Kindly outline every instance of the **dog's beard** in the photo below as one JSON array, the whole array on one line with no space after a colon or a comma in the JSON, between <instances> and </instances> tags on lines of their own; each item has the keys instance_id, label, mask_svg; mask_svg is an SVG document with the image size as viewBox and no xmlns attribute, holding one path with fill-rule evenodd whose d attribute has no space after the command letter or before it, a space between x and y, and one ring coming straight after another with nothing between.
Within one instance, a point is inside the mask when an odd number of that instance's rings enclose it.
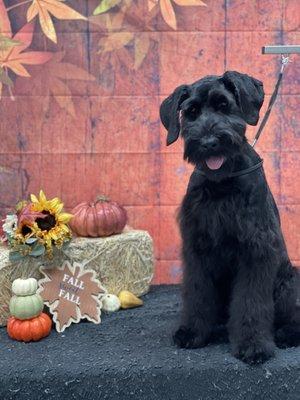
<instances>
[{"instance_id":1,"label":"dog's beard","mask_svg":"<svg viewBox=\"0 0 300 400\"><path fill-rule=\"evenodd\" d=\"M181 134L184 140L184 159L196 166L201 167L211 175L215 174L220 175L220 171L224 170L228 170L228 165L233 164L232 159L241 152L246 140L245 136L246 128L245 122L239 116L232 116L230 117L225 117L220 121L210 119L203 124L196 121L196 123L183 123L182 126ZM218 139L218 144L217 149L212 149L208 150L203 146L202 141L207 134L207 131L213 137Z\"/></svg>"},{"instance_id":2,"label":"dog's beard","mask_svg":"<svg viewBox=\"0 0 300 400\"><path fill-rule=\"evenodd\" d=\"M194 136L185 136L184 147L184 159L195 166L206 174L207 178L211 180L219 181L226 178L233 170L234 162L235 157L241 153L246 142L245 135L234 132L227 131L226 133L223 132L218 135L220 142L217 152L204 150L199 139Z\"/></svg>"},{"instance_id":3,"label":"dog's beard","mask_svg":"<svg viewBox=\"0 0 300 400\"><path fill-rule=\"evenodd\" d=\"M210 151L204 150L200 140L192 136L186 137L184 143L184 159L190 163L194 165L204 164L211 170L219 170L225 164L227 160L233 157L240 152L242 147L245 142L245 138L244 136L229 134L225 134L223 135L219 135L220 144L217 151L209 150Z\"/></svg>"}]
</instances>

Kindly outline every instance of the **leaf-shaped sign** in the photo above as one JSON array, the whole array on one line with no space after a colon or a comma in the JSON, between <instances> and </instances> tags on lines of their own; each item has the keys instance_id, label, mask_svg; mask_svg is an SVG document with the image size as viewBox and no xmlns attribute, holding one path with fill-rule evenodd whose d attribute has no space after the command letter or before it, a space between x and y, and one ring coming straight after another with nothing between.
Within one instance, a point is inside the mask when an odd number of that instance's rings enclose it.
<instances>
[{"instance_id":1,"label":"leaf-shaped sign","mask_svg":"<svg viewBox=\"0 0 300 400\"><path fill-rule=\"evenodd\" d=\"M58 332L63 332L72 323L78 323L81 319L85 318L94 323L100 323L101 308L102 304L100 299L101 295L105 293L105 289L101 285L99 281L95 278L95 272L91 270L85 270L81 264L75 262L73 266L66 260L61 267L51 269L41 268L40 271L46 277L39 281L39 292L53 315L53 319L56 324L56 328Z\"/></svg>"},{"instance_id":2,"label":"leaf-shaped sign","mask_svg":"<svg viewBox=\"0 0 300 400\"><path fill-rule=\"evenodd\" d=\"M112 8L119 4L122 1L120 0L101 0L99 5L96 8L93 13L93 15L98 15L104 13L108 11Z\"/></svg>"},{"instance_id":3,"label":"leaf-shaped sign","mask_svg":"<svg viewBox=\"0 0 300 400\"><path fill-rule=\"evenodd\" d=\"M43 31L46 36L53 42L57 43L57 38L55 28L51 16L52 15L58 19L65 20L86 20L86 17L74 10L70 7L63 3L64 0L34 0L30 6L27 11L27 21L30 22L38 15L40 24Z\"/></svg>"}]
</instances>

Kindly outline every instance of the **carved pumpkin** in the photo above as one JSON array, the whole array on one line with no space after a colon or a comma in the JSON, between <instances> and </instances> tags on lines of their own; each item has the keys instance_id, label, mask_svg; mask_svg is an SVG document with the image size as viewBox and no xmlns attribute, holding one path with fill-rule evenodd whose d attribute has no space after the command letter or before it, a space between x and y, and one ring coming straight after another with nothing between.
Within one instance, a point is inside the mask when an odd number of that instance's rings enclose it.
<instances>
[{"instance_id":1,"label":"carved pumpkin","mask_svg":"<svg viewBox=\"0 0 300 400\"><path fill-rule=\"evenodd\" d=\"M101 196L93 203L89 203L85 202L78 205L71 211L73 217L70 222L71 229L77 236L90 237L99 237L108 236L122 232L127 222L127 214L125 209L115 202L111 202L108 198Z\"/></svg>"},{"instance_id":2,"label":"carved pumpkin","mask_svg":"<svg viewBox=\"0 0 300 400\"><path fill-rule=\"evenodd\" d=\"M38 316L42 312L44 305L43 300L39 294L35 294L27 296L13 296L10 301L9 307L11 315L21 320L29 319Z\"/></svg>"},{"instance_id":3,"label":"carved pumpkin","mask_svg":"<svg viewBox=\"0 0 300 400\"><path fill-rule=\"evenodd\" d=\"M43 313L39 315L39 316L29 320L19 320L14 317L10 317L8 321L7 328L8 335L13 339L20 341L28 342L33 341L37 341L49 335L51 330L52 322L50 318L47 314Z\"/></svg>"}]
</instances>

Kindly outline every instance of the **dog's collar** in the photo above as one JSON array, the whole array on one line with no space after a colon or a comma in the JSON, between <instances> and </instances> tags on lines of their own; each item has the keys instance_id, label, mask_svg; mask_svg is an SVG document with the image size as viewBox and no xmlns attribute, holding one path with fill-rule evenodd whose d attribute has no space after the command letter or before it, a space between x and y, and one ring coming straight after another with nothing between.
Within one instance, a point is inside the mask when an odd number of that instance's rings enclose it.
<instances>
[{"instance_id":1,"label":"dog's collar","mask_svg":"<svg viewBox=\"0 0 300 400\"><path fill-rule=\"evenodd\" d=\"M235 177L242 176L250 173L256 171L256 170L261 168L263 164L263 159L256 164L252 166L245 169L239 171L233 172L227 176L226 177L226 178L230 178ZM205 172L197 167L196 168L197 172L202 175L205 176L206 176Z\"/></svg>"}]
</instances>

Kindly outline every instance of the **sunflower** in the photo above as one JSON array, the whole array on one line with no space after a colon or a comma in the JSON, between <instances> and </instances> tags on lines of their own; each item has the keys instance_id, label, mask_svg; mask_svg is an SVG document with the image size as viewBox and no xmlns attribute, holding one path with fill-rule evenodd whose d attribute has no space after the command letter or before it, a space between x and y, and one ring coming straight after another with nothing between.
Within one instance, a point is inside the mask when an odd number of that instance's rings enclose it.
<instances>
[{"instance_id":1,"label":"sunflower","mask_svg":"<svg viewBox=\"0 0 300 400\"><path fill-rule=\"evenodd\" d=\"M43 191L41 190L38 198L33 194L31 194L32 211L38 215L34 222L22 228L24 230L25 236L33 236L39 239L40 244L45 245L48 255L51 255L52 251L52 246L53 244L58 247L62 246L64 242L71 239L71 231L67 224L70 220L73 214L62 212L64 204L56 197L50 200L47 199Z\"/></svg>"}]
</instances>

